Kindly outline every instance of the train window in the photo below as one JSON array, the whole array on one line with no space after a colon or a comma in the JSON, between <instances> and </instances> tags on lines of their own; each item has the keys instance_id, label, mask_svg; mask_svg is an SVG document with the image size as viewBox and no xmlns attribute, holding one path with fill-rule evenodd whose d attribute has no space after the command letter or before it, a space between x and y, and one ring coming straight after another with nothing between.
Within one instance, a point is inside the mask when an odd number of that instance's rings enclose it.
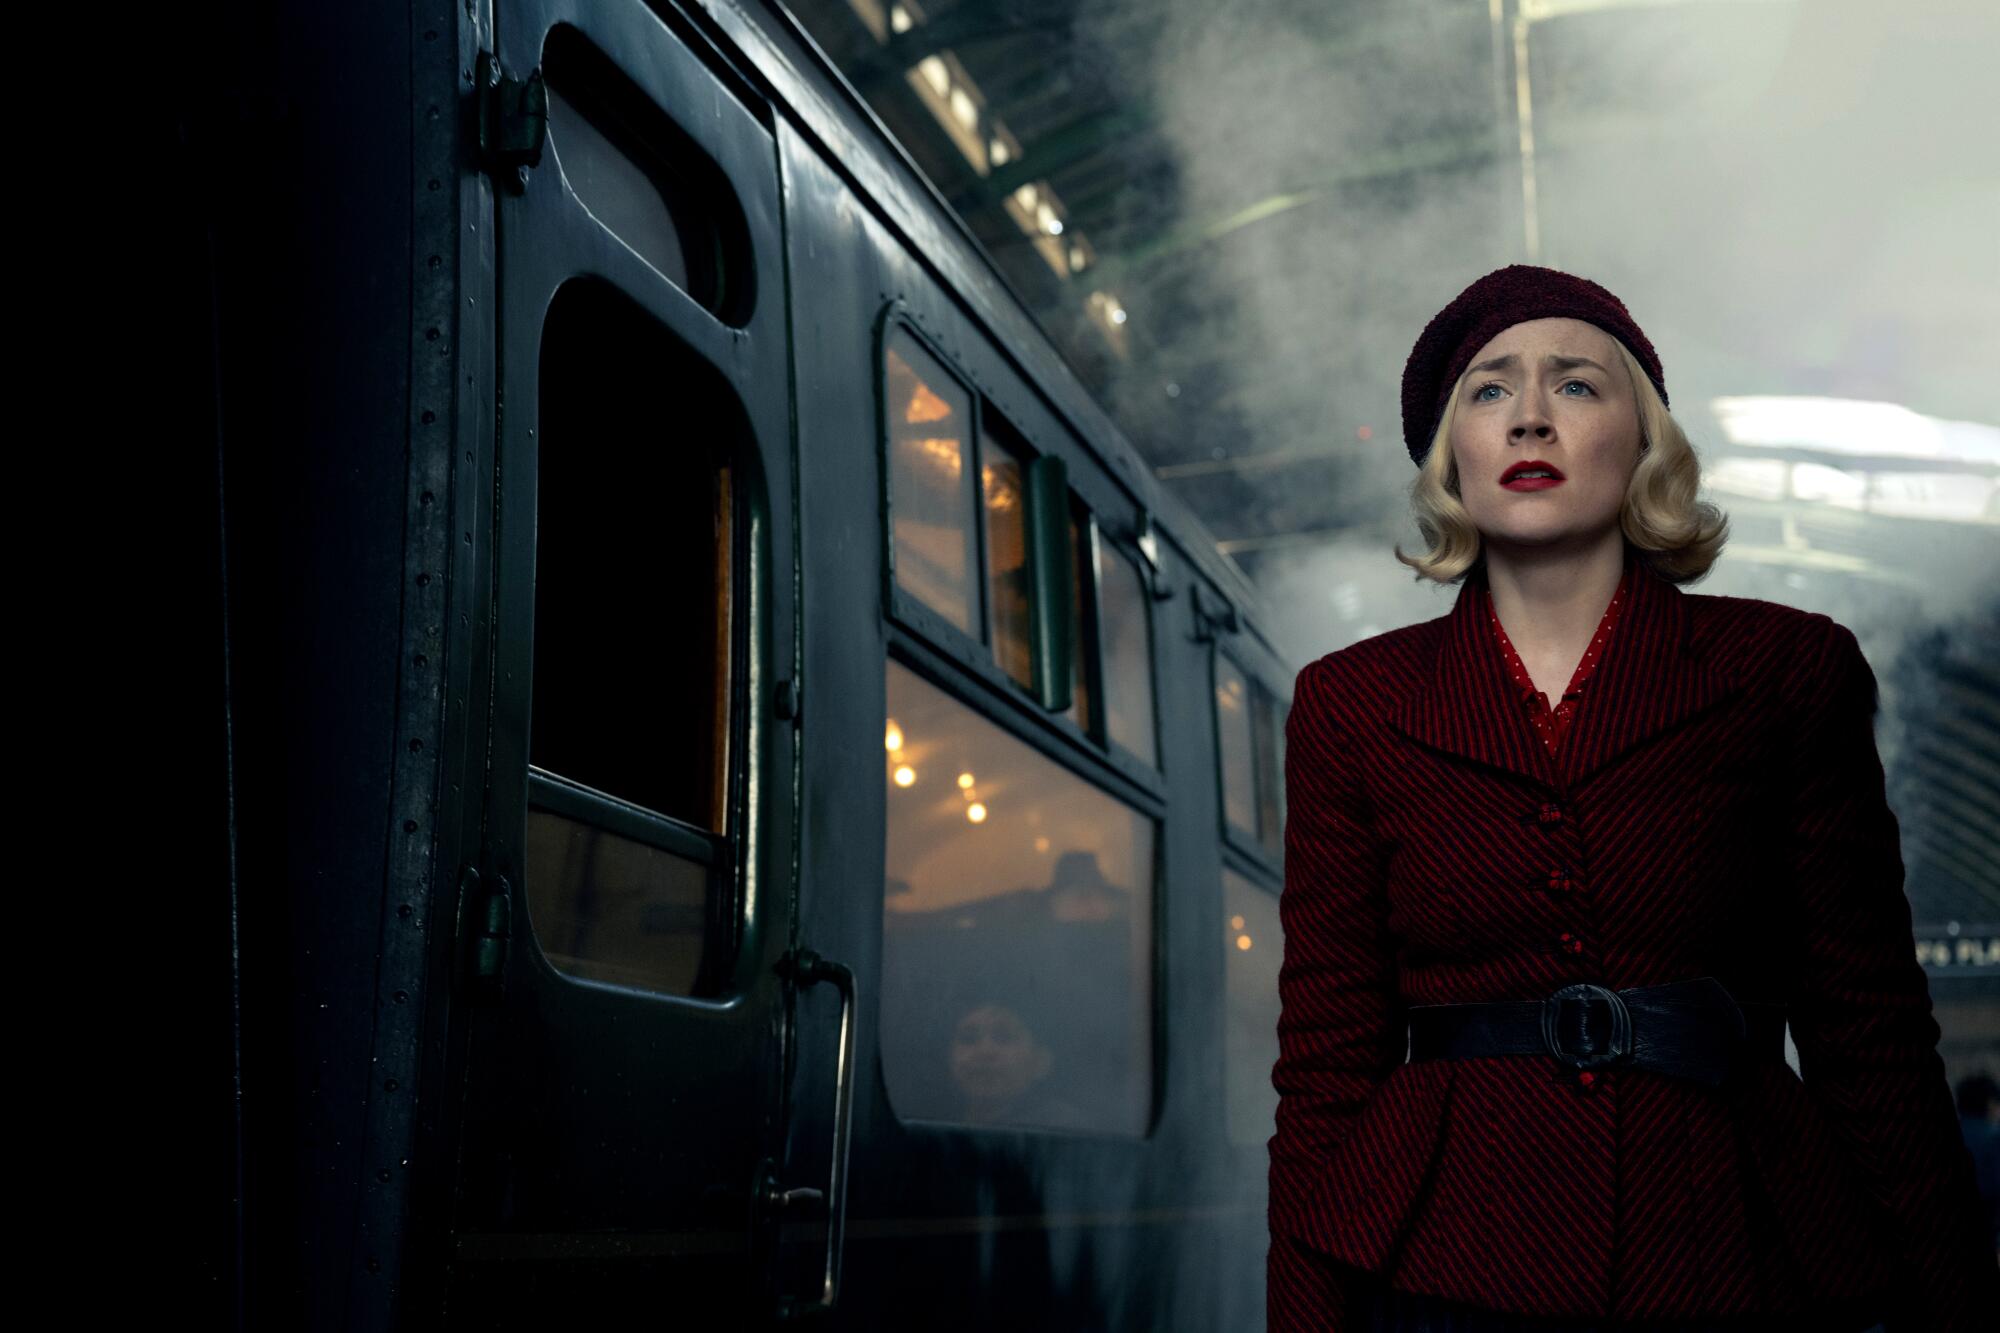
<instances>
[{"instance_id":1,"label":"train window","mask_svg":"<svg viewBox=\"0 0 2000 1333\"><path fill-rule=\"evenodd\" d=\"M1252 731L1257 761L1257 833L1260 842L1273 857L1282 856L1283 791L1282 787L1283 757L1282 753L1283 719L1282 705L1266 690L1259 686L1252 690Z\"/></svg>"},{"instance_id":2,"label":"train window","mask_svg":"<svg viewBox=\"0 0 2000 1333\"><path fill-rule=\"evenodd\" d=\"M897 585L968 634L979 635L974 571L978 565L972 466L971 404L969 394L900 325L891 328L885 354L894 575Z\"/></svg>"},{"instance_id":3,"label":"train window","mask_svg":"<svg viewBox=\"0 0 2000 1333\"><path fill-rule=\"evenodd\" d=\"M1148 593L1137 566L1120 551L1107 545L1100 563L1100 616L1104 711L1109 739L1148 765L1157 763Z\"/></svg>"},{"instance_id":4,"label":"train window","mask_svg":"<svg viewBox=\"0 0 2000 1333\"><path fill-rule=\"evenodd\" d=\"M896 1112L906 1119L1128 1135L1145 1132L1151 1099L1155 824L986 721L897 662L887 667L887 892L884 919L882 1038L884 1074Z\"/></svg>"},{"instance_id":5,"label":"train window","mask_svg":"<svg viewBox=\"0 0 2000 1333\"><path fill-rule=\"evenodd\" d=\"M586 210L669 281L724 321L740 326L749 319L751 300L748 231L732 189L717 164L575 28L558 24L545 42L543 69L548 102L548 134L562 177Z\"/></svg>"},{"instance_id":6,"label":"train window","mask_svg":"<svg viewBox=\"0 0 2000 1333\"><path fill-rule=\"evenodd\" d=\"M1224 656L1216 656L1217 735L1226 824L1276 859L1283 852L1283 727L1289 708Z\"/></svg>"},{"instance_id":7,"label":"train window","mask_svg":"<svg viewBox=\"0 0 2000 1333\"><path fill-rule=\"evenodd\" d=\"M699 974L707 930L709 871L700 863L545 809L530 809L528 826L526 874L536 939L553 965L566 973L608 983L680 994L693 992Z\"/></svg>"},{"instance_id":8,"label":"train window","mask_svg":"<svg viewBox=\"0 0 2000 1333\"><path fill-rule=\"evenodd\" d=\"M1025 446L1014 443L1013 433L991 409L983 413L982 458L988 598L993 656L997 665L1025 690L1034 688L1033 581L1029 565ZM1094 562L1088 518L1072 509L1069 523L1073 585L1071 634L1072 704L1060 714L1089 734L1093 728L1088 647L1085 630Z\"/></svg>"},{"instance_id":9,"label":"train window","mask_svg":"<svg viewBox=\"0 0 2000 1333\"><path fill-rule=\"evenodd\" d=\"M1277 1022L1279 1015L1278 977L1282 956L1278 897L1226 867L1222 875L1225 922L1226 1029L1225 1066L1227 1136L1233 1143L1261 1147L1274 1132L1277 1095L1271 1076L1278 1056Z\"/></svg>"},{"instance_id":10,"label":"train window","mask_svg":"<svg viewBox=\"0 0 2000 1333\"><path fill-rule=\"evenodd\" d=\"M994 656L998 665L1023 688L1033 688L1032 592L1027 550L1026 498L1023 487L1023 466L1017 455L989 437L983 450L982 473L985 506L988 592Z\"/></svg>"},{"instance_id":11,"label":"train window","mask_svg":"<svg viewBox=\"0 0 2000 1333\"><path fill-rule=\"evenodd\" d=\"M1254 742L1251 716L1250 681L1229 658L1216 656L1215 685L1218 742L1225 818L1228 824L1254 839L1258 832Z\"/></svg>"},{"instance_id":12,"label":"train window","mask_svg":"<svg viewBox=\"0 0 2000 1333\"><path fill-rule=\"evenodd\" d=\"M537 936L556 965L577 975L679 993L695 986L710 893L726 892L732 685L741 522L728 441L741 430L740 409L720 379L634 307L605 288L575 283L557 294L545 325L540 373L529 757L531 774L525 886ZM661 414L655 388L664 372L679 386L674 413Z\"/></svg>"}]
</instances>

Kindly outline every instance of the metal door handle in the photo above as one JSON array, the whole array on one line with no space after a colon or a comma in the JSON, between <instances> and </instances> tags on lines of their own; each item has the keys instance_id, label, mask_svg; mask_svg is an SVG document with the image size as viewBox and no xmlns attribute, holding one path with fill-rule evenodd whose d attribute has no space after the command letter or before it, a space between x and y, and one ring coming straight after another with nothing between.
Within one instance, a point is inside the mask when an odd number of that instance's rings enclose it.
<instances>
[{"instance_id":1,"label":"metal door handle","mask_svg":"<svg viewBox=\"0 0 2000 1333\"><path fill-rule=\"evenodd\" d=\"M828 1239L822 1290L817 1300L807 1303L784 1302L780 1314L789 1318L833 1309L838 1295L850 1133L856 980L850 967L823 959L813 951L800 949L786 955L777 965L778 974L801 990L824 981L833 983L841 995L841 1008L835 1090L835 1111L829 1185L824 1195L812 1189L781 1190L773 1187L771 1201L781 1209L825 1201Z\"/></svg>"}]
</instances>

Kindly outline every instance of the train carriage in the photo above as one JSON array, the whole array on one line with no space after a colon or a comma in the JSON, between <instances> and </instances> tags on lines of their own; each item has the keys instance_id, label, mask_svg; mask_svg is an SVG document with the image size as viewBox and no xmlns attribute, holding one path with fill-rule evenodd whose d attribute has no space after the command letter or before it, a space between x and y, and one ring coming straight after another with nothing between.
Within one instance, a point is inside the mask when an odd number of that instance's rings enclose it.
<instances>
[{"instance_id":1,"label":"train carriage","mask_svg":"<svg viewBox=\"0 0 2000 1333\"><path fill-rule=\"evenodd\" d=\"M242 1087L235 1280L246 1327L517 1327L643 1321L741 1329L808 1317L838 1328L1244 1328L1262 1318L1264 1150L1273 1106L1283 727L1290 675L1257 625L1251 591L1092 401L959 223L780 6L628 0L422 1L394 13L290 6L244 41L226 72L310 151L261 154L252 213L225 212L214 261L229 650Z\"/></svg>"}]
</instances>

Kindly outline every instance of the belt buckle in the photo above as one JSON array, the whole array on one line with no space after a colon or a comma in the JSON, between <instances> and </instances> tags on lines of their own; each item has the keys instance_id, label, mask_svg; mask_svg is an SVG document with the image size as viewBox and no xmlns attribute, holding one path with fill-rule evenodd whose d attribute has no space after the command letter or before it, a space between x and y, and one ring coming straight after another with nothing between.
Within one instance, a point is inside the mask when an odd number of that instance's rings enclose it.
<instances>
[{"instance_id":1,"label":"belt buckle","mask_svg":"<svg viewBox=\"0 0 2000 1333\"><path fill-rule=\"evenodd\" d=\"M1545 1048L1563 1065L1580 1070L1603 1068L1628 1059L1633 1053L1632 1017L1623 999L1616 991L1591 983L1574 983L1558 989L1542 1002L1541 1027ZM1590 1003L1594 1000L1604 1002L1609 1012L1609 1043L1603 1050L1574 1051L1562 1046L1559 1035L1559 1020L1566 1002L1584 1003L1582 1027L1586 1042L1592 1035Z\"/></svg>"}]
</instances>

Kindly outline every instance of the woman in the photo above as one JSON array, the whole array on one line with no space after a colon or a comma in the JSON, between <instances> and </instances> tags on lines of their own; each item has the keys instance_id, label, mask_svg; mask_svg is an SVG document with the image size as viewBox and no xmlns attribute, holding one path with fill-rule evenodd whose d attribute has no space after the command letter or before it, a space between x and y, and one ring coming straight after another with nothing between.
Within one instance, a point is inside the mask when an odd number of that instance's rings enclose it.
<instances>
[{"instance_id":1,"label":"woman","mask_svg":"<svg viewBox=\"0 0 2000 1333\"><path fill-rule=\"evenodd\" d=\"M1670 415L1660 359L1623 304L1597 284L1547 269L1513 265L1474 282L1423 330L1403 376L1405 440L1421 471L1413 495L1426 553L1399 557L1425 578L1463 582L1450 615L1350 645L1302 671L1287 731L1288 808L1277 1132L1271 1143L1270 1329L1795 1329L1957 1333L1994 1328L2000 1285L1940 1059L1926 980L1915 959L1897 836L1872 735L1875 681L1852 633L1826 616L1747 599L1681 593L1717 558L1727 524L1696 497L1698 464ZM1783 1057L1788 1023L1802 1075Z\"/></svg>"}]
</instances>

